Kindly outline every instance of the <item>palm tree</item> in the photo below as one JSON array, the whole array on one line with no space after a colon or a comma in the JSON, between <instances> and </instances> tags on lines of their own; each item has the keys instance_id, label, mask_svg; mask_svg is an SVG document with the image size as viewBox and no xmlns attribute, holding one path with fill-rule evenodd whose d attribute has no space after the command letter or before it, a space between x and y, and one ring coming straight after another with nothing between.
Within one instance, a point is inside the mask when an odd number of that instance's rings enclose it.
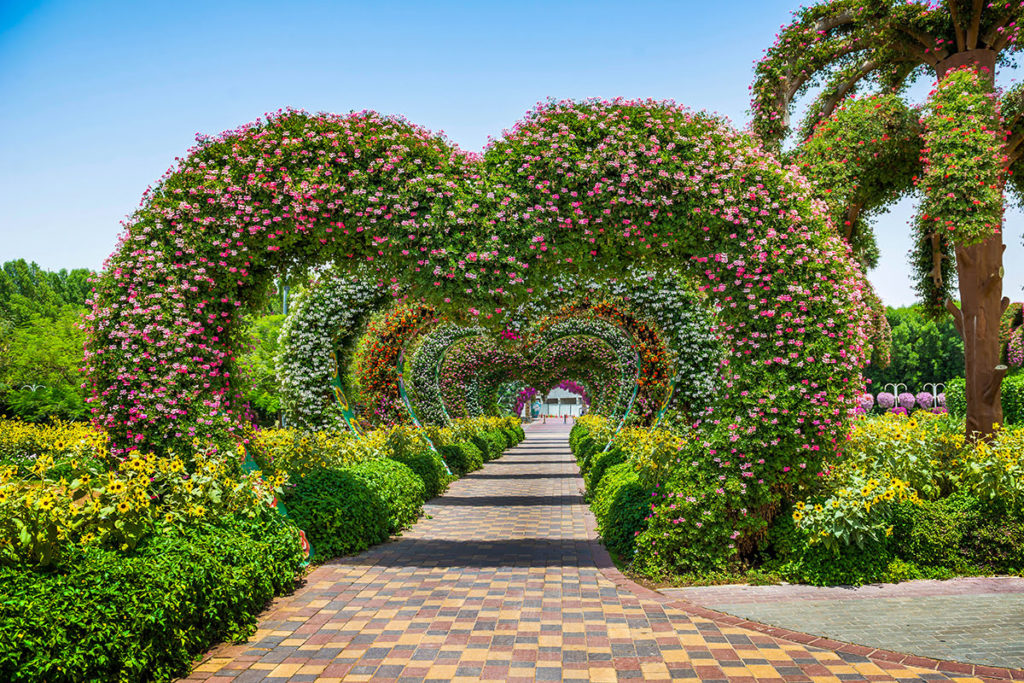
<instances>
[{"instance_id":1,"label":"palm tree","mask_svg":"<svg viewBox=\"0 0 1024 683\"><path fill-rule=\"evenodd\" d=\"M798 137L807 141L820 123L834 116L853 94L867 87L898 94L922 74L934 74L940 86L962 68L971 68L981 75L982 87L995 97L995 70L1016 52L1024 16L1024 6L1018 1L949 0L936 4L921 0L830 0L798 11L756 68L752 107L754 131L769 145L779 149L790 128L790 115L795 101L817 86L821 91L809 108ZM1002 296L1002 217L1003 191L984 209L997 216L985 233L939 224L924 214L918 220L921 251L916 261L933 266L926 268L936 292L946 291L951 283L949 263L955 264L960 297L959 308L948 296L942 301L964 339L966 362L967 433L987 438L1002 421L1000 386L1007 369L1000 361L999 320L1010 300ZM1022 90L1018 88L1002 96L1003 128L999 190L1006 184L1019 191L1018 180L1004 171L1015 170L1024 154ZM862 196L851 196L846 207L845 226L857 226L863 212L876 208ZM935 178L923 187L926 205L952 195L951 189ZM921 135L924 155L935 138L926 117ZM869 198L881 202L884 192Z\"/></svg>"}]
</instances>

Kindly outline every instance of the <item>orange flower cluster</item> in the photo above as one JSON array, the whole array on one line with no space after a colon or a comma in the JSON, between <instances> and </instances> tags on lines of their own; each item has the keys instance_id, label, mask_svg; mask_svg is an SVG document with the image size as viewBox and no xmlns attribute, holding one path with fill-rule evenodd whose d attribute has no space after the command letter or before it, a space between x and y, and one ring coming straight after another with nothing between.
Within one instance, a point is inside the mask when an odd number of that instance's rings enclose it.
<instances>
[{"instance_id":1,"label":"orange flower cluster","mask_svg":"<svg viewBox=\"0 0 1024 683\"><path fill-rule=\"evenodd\" d=\"M668 396L668 384L672 374L667 346L653 325L638 317L621 302L606 300L595 301L588 299L583 299L563 307L556 313L546 318L539 326L541 332L559 321L573 317L585 315L603 319L623 329L634 341L633 349L637 352L640 364L637 382L640 388L636 410L643 417L653 416L657 408Z\"/></svg>"},{"instance_id":2,"label":"orange flower cluster","mask_svg":"<svg viewBox=\"0 0 1024 683\"><path fill-rule=\"evenodd\" d=\"M398 359L406 345L423 332L425 328L437 323L435 307L421 302L407 302L399 305L368 325L365 345L357 358L355 372L372 421L379 423L398 423L408 417L399 389L400 374Z\"/></svg>"}]
</instances>

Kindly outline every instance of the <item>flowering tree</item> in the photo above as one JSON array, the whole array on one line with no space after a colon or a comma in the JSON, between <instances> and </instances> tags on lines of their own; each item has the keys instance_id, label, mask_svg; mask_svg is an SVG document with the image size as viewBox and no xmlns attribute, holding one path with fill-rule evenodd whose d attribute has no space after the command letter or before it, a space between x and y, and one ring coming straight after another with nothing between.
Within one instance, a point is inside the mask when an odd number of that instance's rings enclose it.
<instances>
[{"instance_id":1,"label":"flowering tree","mask_svg":"<svg viewBox=\"0 0 1024 683\"><path fill-rule=\"evenodd\" d=\"M1024 9L1019 3L952 0L936 3L919 0L832 0L798 10L758 66L753 92L754 129L767 142L777 145L787 133L793 102L816 84L824 87L809 109L801 136L813 148L806 165L832 157L821 176L836 179L837 162L853 168L854 182L840 183L832 209L847 238L857 246L865 215L915 184L924 194L917 221L919 292L932 308L942 305L952 314L966 345L967 433L988 436L1002 419L1000 386L1007 369L1000 361L999 320L1009 300L1002 297L1002 233L1003 195L1008 169L1020 163L1024 148L1022 89L1007 92L1000 106L994 86L996 64L1007 62L1016 50ZM868 83L896 93L923 72L932 72L939 81L918 124L893 94L857 105L847 99ZM961 306L957 307L947 295L955 263ZM915 162L914 147L920 148L920 162Z\"/></svg>"}]
</instances>

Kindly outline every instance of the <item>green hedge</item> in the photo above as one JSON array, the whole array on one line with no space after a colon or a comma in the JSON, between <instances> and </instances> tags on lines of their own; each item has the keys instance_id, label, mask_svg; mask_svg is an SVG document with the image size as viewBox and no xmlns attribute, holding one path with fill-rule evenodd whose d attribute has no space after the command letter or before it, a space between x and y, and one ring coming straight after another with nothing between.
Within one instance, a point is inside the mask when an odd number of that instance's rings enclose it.
<instances>
[{"instance_id":1,"label":"green hedge","mask_svg":"<svg viewBox=\"0 0 1024 683\"><path fill-rule=\"evenodd\" d=\"M387 507L381 495L369 486L365 479L346 469L321 468L312 471L287 490L283 498L291 517L299 528L304 530L318 558L325 560L341 555L357 553L387 539L389 531Z\"/></svg>"},{"instance_id":2,"label":"green hedge","mask_svg":"<svg viewBox=\"0 0 1024 683\"><path fill-rule=\"evenodd\" d=\"M425 491L424 499L429 500L443 493L447 488L450 478L446 471L440 455L428 449L423 450L394 452L390 458L407 466L423 481Z\"/></svg>"},{"instance_id":3,"label":"green hedge","mask_svg":"<svg viewBox=\"0 0 1024 683\"><path fill-rule=\"evenodd\" d=\"M377 459L364 462L347 469L350 473L363 480L380 498L383 502L387 517L389 533L395 533L414 523L421 513L425 495L425 487L422 481L408 466L390 459Z\"/></svg>"},{"instance_id":4,"label":"green hedge","mask_svg":"<svg viewBox=\"0 0 1024 683\"><path fill-rule=\"evenodd\" d=\"M1001 401L1005 425L1024 424L1024 372L1004 378L1001 389ZM961 417L966 416L965 382L964 378L956 378L946 383L946 406L951 414Z\"/></svg>"},{"instance_id":5,"label":"green hedge","mask_svg":"<svg viewBox=\"0 0 1024 683\"><path fill-rule=\"evenodd\" d=\"M485 431L473 436L472 441L482 453L485 462L497 458L505 448L505 441L503 436L492 431Z\"/></svg>"},{"instance_id":6,"label":"green hedge","mask_svg":"<svg viewBox=\"0 0 1024 683\"><path fill-rule=\"evenodd\" d=\"M631 463L622 462L607 469L594 493L592 508L598 523L598 529L602 539L609 550L628 560L633 557L637 533L646 528L645 519L649 512L649 493L640 483L636 472Z\"/></svg>"},{"instance_id":7,"label":"green hedge","mask_svg":"<svg viewBox=\"0 0 1024 683\"><path fill-rule=\"evenodd\" d=\"M479 448L472 443L464 442L440 447L441 454L455 475L461 476L481 468L483 464L483 456Z\"/></svg>"},{"instance_id":8,"label":"green hedge","mask_svg":"<svg viewBox=\"0 0 1024 683\"><path fill-rule=\"evenodd\" d=\"M265 517L249 520L226 519L220 527L161 532L144 540L131 555L98 548L81 548L64 568L51 572L19 567L0 567L0 681L128 681L165 680L187 675L194 658L221 640L244 638L254 632L257 616L271 598L292 588L302 556L295 528L270 510Z\"/></svg>"},{"instance_id":9,"label":"green hedge","mask_svg":"<svg viewBox=\"0 0 1024 683\"><path fill-rule=\"evenodd\" d=\"M625 461L626 457L620 448L614 446L607 451L598 453L590 458L590 466L584 477L587 492L594 492L597 488L608 469Z\"/></svg>"}]
</instances>

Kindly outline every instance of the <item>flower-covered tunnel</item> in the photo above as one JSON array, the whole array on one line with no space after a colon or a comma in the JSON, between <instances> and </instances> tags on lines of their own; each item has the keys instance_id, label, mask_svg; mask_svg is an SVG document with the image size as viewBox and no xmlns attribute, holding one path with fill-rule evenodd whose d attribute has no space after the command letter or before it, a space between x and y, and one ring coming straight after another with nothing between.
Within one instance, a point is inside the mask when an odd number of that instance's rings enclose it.
<instances>
[{"instance_id":1,"label":"flower-covered tunnel","mask_svg":"<svg viewBox=\"0 0 1024 683\"><path fill-rule=\"evenodd\" d=\"M650 426L667 416L688 430L694 465L709 477L734 482L732 508L768 514L780 497L820 471L821 458L845 438L847 414L856 406L872 326L863 274L804 179L719 119L665 101L592 101L543 104L476 155L402 119L364 111L344 116L285 111L200 143L144 197L95 287L85 365L95 421L110 433L115 448L188 451L200 444L232 449L248 414L239 394L235 357L243 341L239 320L264 301L272 278L316 272L283 331L286 411L308 429L332 429L357 417L370 423L416 421L442 423L454 416L492 413L515 386L544 390L569 379L586 387L596 412ZM760 523L751 521L742 532L756 537Z\"/></svg>"}]
</instances>

